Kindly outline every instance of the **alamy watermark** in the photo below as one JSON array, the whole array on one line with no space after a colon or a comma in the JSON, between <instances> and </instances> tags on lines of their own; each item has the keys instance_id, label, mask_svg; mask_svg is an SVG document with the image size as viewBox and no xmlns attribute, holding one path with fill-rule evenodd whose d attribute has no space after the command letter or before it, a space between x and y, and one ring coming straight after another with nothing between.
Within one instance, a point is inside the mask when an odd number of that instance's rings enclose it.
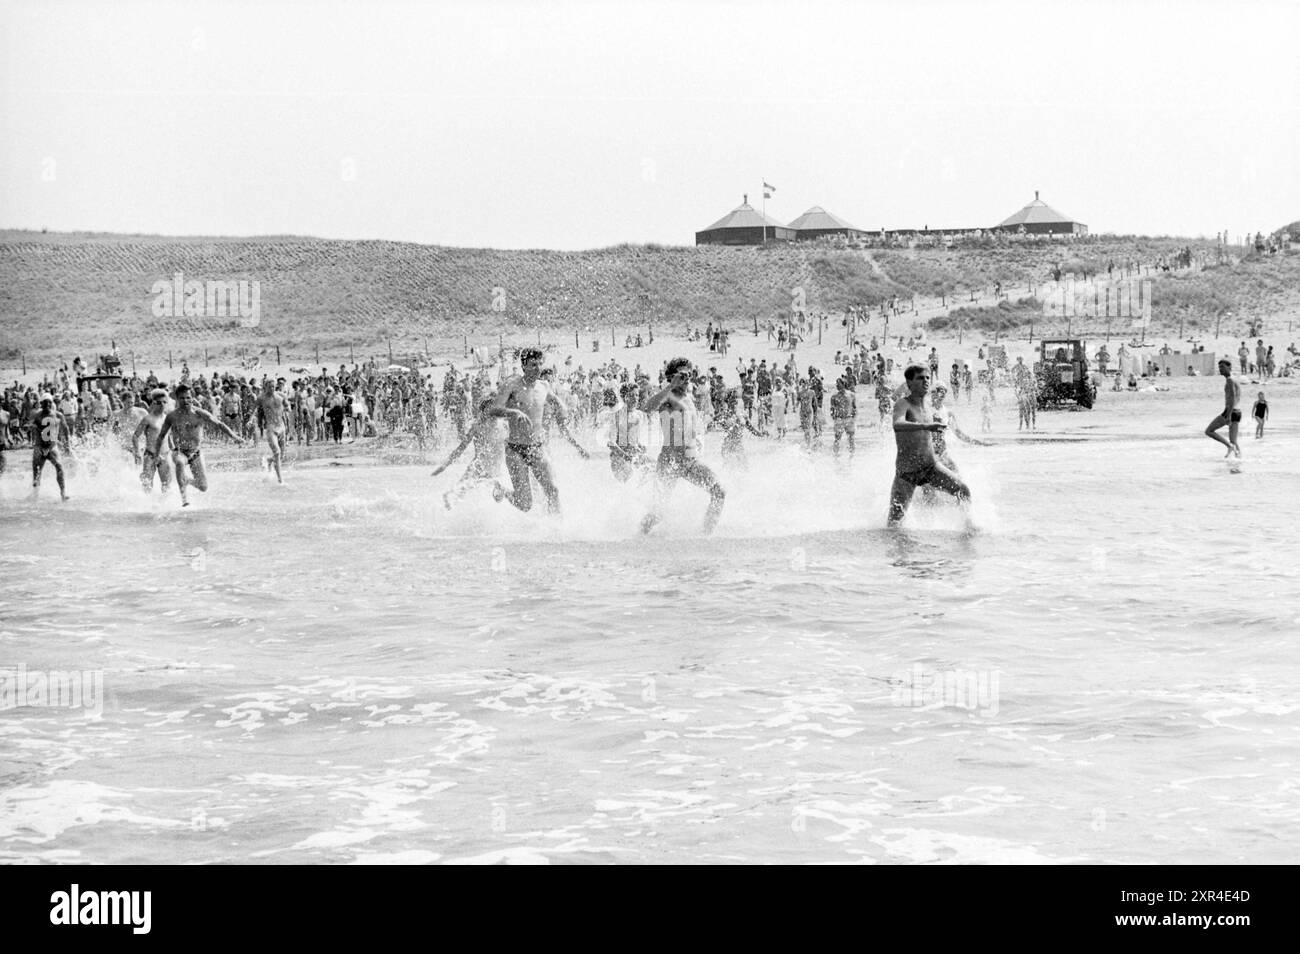
<instances>
[{"instance_id":1,"label":"alamy watermark","mask_svg":"<svg viewBox=\"0 0 1300 954\"><path fill-rule=\"evenodd\" d=\"M1084 317L1099 318L1124 318L1150 320L1152 305L1152 280L1134 278L1113 280L1091 279L1077 280L1070 278L1062 281L1052 281L1038 287L1035 292L1044 314L1050 318Z\"/></svg>"},{"instance_id":2,"label":"alamy watermark","mask_svg":"<svg viewBox=\"0 0 1300 954\"><path fill-rule=\"evenodd\" d=\"M154 282L151 289L153 295L152 314L157 318L181 318L238 319L240 327L257 327L260 323L261 288L259 280L186 280L182 272L177 272L169 279L160 279Z\"/></svg>"},{"instance_id":3,"label":"alamy watermark","mask_svg":"<svg viewBox=\"0 0 1300 954\"><path fill-rule=\"evenodd\" d=\"M26 707L59 708L84 708L97 716L103 711L103 671L56 671L30 670L23 664L16 667L0 668L0 711Z\"/></svg>"},{"instance_id":4,"label":"alamy watermark","mask_svg":"<svg viewBox=\"0 0 1300 954\"><path fill-rule=\"evenodd\" d=\"M986 715L996 715L999 707L999 686L1000 672L996 670L929 670L918 664L905 671L894 674L891 700L894 705L915 708L960 708Z\"/></svg>"}]
</instances>

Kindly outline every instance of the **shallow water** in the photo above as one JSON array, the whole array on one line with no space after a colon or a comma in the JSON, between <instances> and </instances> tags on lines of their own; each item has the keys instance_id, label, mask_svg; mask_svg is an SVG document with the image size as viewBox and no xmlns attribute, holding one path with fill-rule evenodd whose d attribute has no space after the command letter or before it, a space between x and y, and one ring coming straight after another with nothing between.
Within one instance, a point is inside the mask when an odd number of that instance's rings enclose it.
<instances>
[{"instance_id":1,"label":"shallow water","mask_svg":"<svg viewBox=\"0 0 1300 954\"><path fill-rule=\"evenodd\" d=\"M126 463L101 456L93 479L83 466L61 506L49 473L39 502L26 500L26 455L12 452L0 488L0 666L102 673L100 706L26 706L0 712L0 861L281 862L466 861L1293 862L1300 827L1300 583L1293 565L1298 432L1280 429L1253 445L1241 474L1229 474L1210 444L1176 401L1131 427L1118 400L1095 414L1039 418L1050 435L1092 439L955 448L976 496L974 533L950 504L914 509L905 531L883 529L891 449L867 429L851 468L750 439L748 474L724 470L728 506L714 538L698 537L705 495L683 483L662 533L636 535L648 488L617 486L602 461L557 454L565 516L521 515L478 490L449 515L437 499L463 468L430 481L427 467L298 465L279 488L264 473L213 470L211 491L182 511L176 498L143 498Z\"/></svg>"}]
</instances>

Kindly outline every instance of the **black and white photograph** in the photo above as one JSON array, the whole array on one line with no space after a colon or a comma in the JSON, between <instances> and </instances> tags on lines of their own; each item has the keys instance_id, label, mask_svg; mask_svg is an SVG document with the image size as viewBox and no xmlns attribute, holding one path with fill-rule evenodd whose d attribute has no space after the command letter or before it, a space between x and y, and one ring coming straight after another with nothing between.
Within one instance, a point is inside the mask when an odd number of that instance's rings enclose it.
<instances>
[{"instance_id":1,"label":"black and white photograph","mask_svg":"<svg viewBox=\"0 0 1300 954\"><path fill-rule=\"evenodd\" d=\"M0 16L0 866L69 867L64 894L36 913L54 925L108 923L82 866L731 865L1246 866L1294 864L1300 849L1300 593L1296 538L1300 413L1300 5L1280 2L515 2L82 2L2 0ZM1232 875L1212 883L1134 882L1095 909L1099 918L1150 916L1148 890L1178 916L1236 927ZM1189 889L1221 889L1212 913Z\"/></svg>"}]
</instances>

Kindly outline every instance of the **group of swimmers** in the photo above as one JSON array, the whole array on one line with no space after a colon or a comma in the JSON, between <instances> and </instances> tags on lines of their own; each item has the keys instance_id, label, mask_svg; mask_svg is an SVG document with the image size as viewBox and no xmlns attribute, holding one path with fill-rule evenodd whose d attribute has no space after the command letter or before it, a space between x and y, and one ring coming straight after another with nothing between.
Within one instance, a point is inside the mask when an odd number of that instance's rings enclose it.
<instances>
[{"instance_id":1,"label":"group of swimmers","mask_svg":"<svg viewBox=\"0 0 1300 954\"><path fill-rule=\"evenodd\" d=\"M432 474L440 475L473 444L474 457L466 471L442 497L447 509L478 485L490 485L494 499L527 511L533 507L531 480L537 480L551 513L560 511L560 496L547 451L546 438L551 421L585 459L591 456L568 430L566 409L542 374L543 355L538 349L527 349L520 353L520 373L506 378L494 394L481 400L473 428ZM715 528L725 505L726 492L714 471L701 459L704 424L692 392L694 369L690 360L681 356L667 362L660 388L640 402L636 384L624 384L606 422L610 465L614 478L624 483L637 473L654 472L652 505L640 524L645 534L662 521L669 498L680 479L696 486L710 497L702 530L707 534ZM904 372L907 393L895 403L892 426L897 439L896 475L891 490L889 522L895 525L904 515L917 487L946 491L967 507L971 494L947 451L945 436L950 427L961 440L979 443L956 428L943 404L944 388L937 389L932 403L927 403L931 374L925 366L913 365ZM832 401L836 450L844 434L852 447L852 419L845 411L853 397L840 381ZM724 455L745 427L758 434L742 415L732 412L722 418ZM647 451L650 416L657 414L662 439L657 461L651 463ZM512 486L507 490L497 478L504 464Z\"/></svg>"}]
</instances>

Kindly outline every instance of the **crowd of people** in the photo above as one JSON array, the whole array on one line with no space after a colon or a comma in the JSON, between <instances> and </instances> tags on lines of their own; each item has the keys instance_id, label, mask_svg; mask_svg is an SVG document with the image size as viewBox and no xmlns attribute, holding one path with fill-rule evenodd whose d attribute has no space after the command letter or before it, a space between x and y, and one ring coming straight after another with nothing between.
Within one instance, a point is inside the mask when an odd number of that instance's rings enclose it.
<instances>
[{"instance_id":1,"label":"crowd of people","mask_svg":"<svg viewBox=\"0 0 1300 954\"><path fill-rule=\"evenodd\" d=\"M0 469L6 450L31 442L35 488L50 463L66 500L65 458L81 446L117 446L138 464L143 487L178 482L183 505L190 490L208 487L201 448L205 432L230 443L265 442L260 459L281 480L285 447L370 439L422 452L453 446L435 475L473 448L470 466L442 499L449 508L480 484L489 484L494 498L525 510L532 508L532 483L539 485L550 509L559 509L559 496L546 452L554 434L561 436L586 456L593 437L604 442L616 480L653 475L661 505L678 478L702 487L710 496L707 529L715 524L726 497L719 479L700 459L703 434L720 431L722 463L731 470L746 468L745 436L777 442L794 439L809 451L853 456L862 425L892 429L909 466L894 489L893 518L905 511L911 488L933 486L967 500L945 436L979 444L956 423L957 407L979 403L981 432L989 432L1000 389L1012 390L1022 430L1036 428L1040 381L1022 357L1008 365L1004 347L979 347L976 362L955 360L945 369L935 345L918 361L912 356L925 337L864 340L853 334L826 369L801 365L793 348L776 357L703 365L682 357L652 369L610 358L588 369L569 356L549 363L542 349L500 350L491 366L478 359L462 371L451 363L442 374L368 362L310 371L294 366L288 376L235 372L192 373L186 363L170 383L155 374L119 376L105 359L91 373L79 357L31 387L14 384L0 392ZM1244 341L1240 352L1241 370L1270 376L1273 352L1259 339L1252 362ZM686 330L687 343L705 342L713 360L727 355L727 330L710 326L704 336ZM651 461L652 416L659 416L661 458ZM1260 436L1268 410L1262 391L1254 409ZM859 412L859 399L872 395L876 417ZM1095 356L1104 374L1109 357L1104 351ZM928 440L933 461L919 446ZM652 512L645 528L659 522Z\"/></svg>"}]
</instances>

